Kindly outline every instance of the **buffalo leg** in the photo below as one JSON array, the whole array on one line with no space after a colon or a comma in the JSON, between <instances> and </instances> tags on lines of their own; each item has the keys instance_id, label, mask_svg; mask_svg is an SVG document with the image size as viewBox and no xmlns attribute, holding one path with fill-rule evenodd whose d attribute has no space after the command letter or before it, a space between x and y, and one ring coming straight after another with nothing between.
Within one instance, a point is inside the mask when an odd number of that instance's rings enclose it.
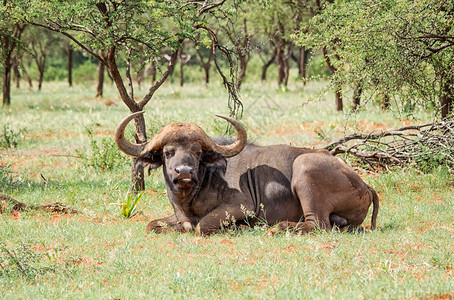
<instances>
[{"instance_id":1,"label":"buffalo leg","mask_svg":"<svg viewBox=\"0 0 454 300\"><path fill-rule=\"evenodd\" d=\"M217 208L212 211L207 215L201 219L196 228L196 234L209 235L218 232L221 228L230 226L232 224L245 218L244 212L238 207L230 205L224 205Z\"/></svg>"},{"instance_id":2,"label":"buffalo leg","mask_svg":"<svg viewBox=\"0 0 454 300\"><path fill-rule=\"evenodd\" d=\"M186 223L189 223L187 222L179 222L175 215L171 215L171 216L164 218L153 220L147 225L146 230L148 232L165 233L172 230L177 231L191 231Z\"/></svg>"},{"instance_id":3,"label":"buffalo leg","mask_svg":"<svg viewBox=\"0 0 454 300\"><path fill-rule=\"evenodd\" d=\"M330 215L331 211L329 206L326 202L326 186L320 184L319 178L324 176L318 168L311 168L309 163L306 161L306 156L302 155L295 160L293 168L293 175L292 188L300 202L303 212L304 221L299 223L296 231L300 233L307 233L317 228L331 231L332 227L330 220Z\"/></svg>"}]
</instances>

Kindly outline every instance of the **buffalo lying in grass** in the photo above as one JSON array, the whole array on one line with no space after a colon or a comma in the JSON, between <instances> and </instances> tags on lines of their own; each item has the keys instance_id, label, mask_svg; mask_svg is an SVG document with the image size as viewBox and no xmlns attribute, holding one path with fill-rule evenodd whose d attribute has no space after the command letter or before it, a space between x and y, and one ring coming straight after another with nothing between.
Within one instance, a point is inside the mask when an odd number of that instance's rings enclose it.
<instances>
[{"instance_id":1,"label":"buffalo lying in grass","mask_svg":"<svg viewBox=\"0 0 454 300\"><path fill-rule=\"evenodd\" d=\"M232 144L216 143L196 124L168 124L148 142L144 144L134 144L126 140L124 136L125 127L134 117L144 112L137 112L128 116L119 123L115 133L115 139L118 146L126 154L137 157L137 166L154 169L162 166L169 197L175 213L168 217L151 221L147 227L147 231L162 232L169 229L209 234L219 231L223 227L234 223L253 225L260 221L264 221L271 225L278 224L278 229L290 228L301 233L306 233L318 228L331 230L333 226L355 228L362 224L372 202L373 208L371 228L375 227L379 204L377 194L348 166L325 150L320 150L284 145L260 146L247 143L246 129L236 120L225 116L219 116L232 124L238 133L238 138Z\"/></svg>"}]
</instances>

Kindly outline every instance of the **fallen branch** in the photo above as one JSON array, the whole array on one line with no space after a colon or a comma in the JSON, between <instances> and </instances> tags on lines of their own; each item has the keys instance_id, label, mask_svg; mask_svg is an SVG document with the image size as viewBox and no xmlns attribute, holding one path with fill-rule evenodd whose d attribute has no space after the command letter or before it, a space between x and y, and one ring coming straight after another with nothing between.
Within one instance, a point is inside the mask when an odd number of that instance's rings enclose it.
<instances>
[{"instance_id":1,"label":"fallen branch","mask_svg":"<svg viewBox=\"0 0 454 300\"><path fill-rule=\"evenodd\" d=\"M14 199L7 195L0 194L0 214L6 211L8 206L11 206L11 212L14 212L28 210L43 210L55 213L76 214L81 213L81 212L68 206L62 204L58 202L53 203L49 204L35 205L29 205L18 201Z\"/></svg>"},{"instance_id":2,"label":"fallen branch","mask_svg":"<svg viewBox=\"0 0 454 300\"><path fill-rule=\"evenodd\" d=\"M413 162L419 163L430 162L436 162L445 164L449 167L454 167L454 119L450 118L439 122L403 127L395 130L385 131L380 133L362 134L354 134L344 137L325 146L334 155L341 153L346 153L356 156L370 165L389 166L401 166Z\"/></svg>"}]
</instances>

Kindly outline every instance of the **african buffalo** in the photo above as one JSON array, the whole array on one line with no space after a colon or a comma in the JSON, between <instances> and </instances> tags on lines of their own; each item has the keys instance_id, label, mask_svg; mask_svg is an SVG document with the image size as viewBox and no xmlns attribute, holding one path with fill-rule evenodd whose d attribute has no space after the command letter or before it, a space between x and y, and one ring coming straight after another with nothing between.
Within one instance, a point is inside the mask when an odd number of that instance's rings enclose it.
<instances>
[{"instance_id":1,"label":"african buffalo","mask_svg":"<svg viewBox=\"0 0 454 300\"><path fill-rule=\"evenodd\" d=\"M253 225L260 221L264 221L271 225L278 224L278 230L289 228L301 233L306 233L316 228L331 230L333 226L355 228L363 222L368 212L369 206L373 203L371 229L375 227L379 204L377 194L347 165L327 151L284 145L260 146L248 143L246 131L238 121L232 118L218 115L232 124L237 131L238 137L233 143L213 141L200 127L194 124L170 124L161 129L150 141L144 144L133 144L125 139L124 132L126 125L142 111L130 115L120 122L115 133L115 140L120 150L131 156L137 157L136 166L154 169L162 165L169 198L175 213L168 217L151 221L147 227L147 231L162 232L170 229L208 234L216 232L232 223Z\"/></svg>"}]
</instances>

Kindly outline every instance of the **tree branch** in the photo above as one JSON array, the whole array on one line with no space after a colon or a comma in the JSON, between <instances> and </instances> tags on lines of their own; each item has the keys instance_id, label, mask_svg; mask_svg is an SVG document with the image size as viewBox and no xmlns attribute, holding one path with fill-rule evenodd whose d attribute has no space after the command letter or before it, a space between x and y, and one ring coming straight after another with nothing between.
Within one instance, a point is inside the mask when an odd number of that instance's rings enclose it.
<instances>
[{"instance_id":1,"label":"tree branch","mask_svg":"<svg viewBox=\"0 0 454 300\"><path fill-rule=\"evenodd\" d=\"M149 90L142 100L138 103L138 108L143 109L150 100L156 91L166 80L172 72L175 66L176 60L177 62L178 53L179 49L176 49L170 57L170 59L166 70L162 75L153 85ZM180 45L182 42L182 40L180 40Z\"/></svg>"},{"instance_id":2,"label":"tree branch","mask_svg":"<svg viewBox=\"0 0 454 300\"><path fill-rule=\"evenodd\" d=\"M55 32L61 33L62 34L71 40L75 43L85 51L106 65L107 65L107 61L96 53L96 52L86 46L72 35L64 31L59 28L57 28L44 24L42 24L26 20L27 23L36 26Z\"/></svg>"}]
</instances>

